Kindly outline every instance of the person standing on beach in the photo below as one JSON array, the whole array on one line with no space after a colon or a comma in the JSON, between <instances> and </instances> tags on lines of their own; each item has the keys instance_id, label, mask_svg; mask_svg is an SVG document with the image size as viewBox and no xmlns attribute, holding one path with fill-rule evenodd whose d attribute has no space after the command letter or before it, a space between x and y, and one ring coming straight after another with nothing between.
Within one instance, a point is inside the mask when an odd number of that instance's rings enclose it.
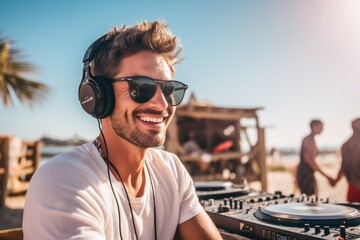
<instances>
[{"instance_id":1,"label":"person standing on beach","mask_svg":"<svg viewBox=\"0 0 360 240\"><path fill-rule=\"evenodd\" d=\"M342 145L341 150L342 162L336 179L334 185L345 175L348 182L348 187L347 200L353 202L360 202L360 118L353 120L351 124L353 131L353 135Z\"/></svg>"},{"instance_id":2,"label":"person standing on beach","mask_svg":"<svg viewBox=\"0 0 360 240\"><path fill-rule=\"evenodd\" d=\"M25 239L114 239L157 239L161 240L176 239L222 239L218 230L199 202L192 179L179 159L173 154L156 148L164 144L167 129L176 109L183 99L187 85L178 81L173 80L175 64L179 62L181 47L178 40L167 28L166 24L158 21L150 22L145 21L131 27L116 28L100 38L90 45L84 56L83 77L79 87L79 100L84 110L98 120L100 133L94 141L75 148L69 152L58 155L38 169L32 178L26 197L23 221L23 228Z\"/></svg>"},{"instance_id":3,"label":"person standing on beach","mask_svg":"<svg viewBox=\"0 0 360 240\"><path fill-rule=\"evenodd\" d=\"M310 134L303 139L300 152L300 162L298 166L297 171L296 178L297 178L296 182L299 188L301 193L308 195L314 195L318 193L317 184L314 173L317 171L325 177L327 178L330 184L333 184L334 180L322 171L315 161L316 157L318 153L318 149L315 140L315 136L319 134L323 131L323 122L317 119L315 119L310 122L310 127L311 131Z\"/></svg>"}]
</instances>

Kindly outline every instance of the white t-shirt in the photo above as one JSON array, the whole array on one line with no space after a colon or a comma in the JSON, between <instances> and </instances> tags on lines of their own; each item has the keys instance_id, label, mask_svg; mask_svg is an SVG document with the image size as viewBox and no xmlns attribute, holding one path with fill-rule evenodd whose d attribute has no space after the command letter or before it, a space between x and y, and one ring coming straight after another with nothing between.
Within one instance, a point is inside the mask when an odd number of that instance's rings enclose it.
<instances>
[{"instance_id":1,"label":"white t-shirt","mask_svg":"<svg viewBox=\"0 0 360 240\"><path fill-rule=\"evenodd\" d=\"M23 220L23 230L25 239L29 240L48 239L110 239L121 240L119 228L119 217L117 205L109 183L107 168L96 147L91 143L87 143L67 153L58 155L40 167L32 178L26 197ZM192 180L188 173L178 158L173 154L157 149L148 149L145 156L149 172L145 170L146 178L146 184L143 196L136 198L129 195L139 239L154 239L155 235L154 224L154 214L153 195L149 177L150 172L155 192L157 232L157 240L173 239L177 226L200 213L203 209L198 200ZM124 240L135 239L130 208L122 184L110 173L114 190L120 206L121 233Z\"/></svg>"}]
</instances>

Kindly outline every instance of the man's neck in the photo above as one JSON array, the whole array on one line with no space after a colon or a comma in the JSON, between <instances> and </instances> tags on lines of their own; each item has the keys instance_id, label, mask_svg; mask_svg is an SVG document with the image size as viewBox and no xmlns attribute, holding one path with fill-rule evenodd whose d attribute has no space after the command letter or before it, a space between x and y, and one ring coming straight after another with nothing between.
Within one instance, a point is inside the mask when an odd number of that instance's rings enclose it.
<instances>
[{"instance_id":1,"label":"man's neck","mask_svg":"<svg viewBox=\"0 0 360 240\"><path fill-rule=\"evenodd\" d=\"M120 175L119 177L114 169L110 168L112 173L119 182L121 178L130 194L137 197L143 195L145 183L145 177L144 166L146 150L138 147L130 143L124 139L120 137L113 138L105 136L106 144L104 140L100 134L99 138L101 149L104 154L107 158L115 167Z\"/></svg>"}]
</instances>

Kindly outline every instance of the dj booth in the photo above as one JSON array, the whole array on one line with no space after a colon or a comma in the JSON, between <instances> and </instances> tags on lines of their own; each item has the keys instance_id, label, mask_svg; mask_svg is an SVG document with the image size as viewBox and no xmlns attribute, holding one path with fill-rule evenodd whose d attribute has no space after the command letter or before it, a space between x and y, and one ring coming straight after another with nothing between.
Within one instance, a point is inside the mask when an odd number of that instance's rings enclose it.
<instances>
[{"instance_id":1,"label":"dj booth","mask_svg":"<svg viewBox=\"0 0 360 240\"><path fill-rule=\"evenodd\" d=\"M360 239L360 203L344 202L339 202L326 198L311 197L304 195L297 196L293 195L285 195L279 191L272 193L251 190L244 184L234 184L230 182L195 182L197 193L202 205L220 231L224 239L274 239L289 240L312 239Z\"/></svg>"}]
</instances>

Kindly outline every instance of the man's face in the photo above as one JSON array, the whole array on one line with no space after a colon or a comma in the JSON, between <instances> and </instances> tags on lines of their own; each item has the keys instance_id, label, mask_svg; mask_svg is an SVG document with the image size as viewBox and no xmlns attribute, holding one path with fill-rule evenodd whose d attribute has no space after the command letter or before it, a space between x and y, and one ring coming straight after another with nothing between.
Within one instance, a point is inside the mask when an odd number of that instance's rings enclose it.
<instances>
[{"instance_id":1,"label":"man's face","mask_svg":"<svg viewBox=\"0 0 360 240\"><path fill-rule=\"evenodd\" d=\"M323 130L323 124L321 123L319 123L314 126L314 130L315 134L320 134Z\"/></svg>"},{"instance_id":2,"label":"man's face","mask_svg":"<svg viewBox=\"0 0 360 240\"><path fill-rule=\"evenodd\" d=\"M110 117L112 127L118 136L137 146L144 148L161 146L165 140L166 130L174 114L176 107L169 105L162 93L160 86L158 86L156 93L148 102L142 103L137 103L132 100L129 94L128 84L126 81L113 83L115 98L115 106L114 111ZM114 77L116 78L134 76L142 76L164 80L172 80L172 76L170 68L162 55L149 51L141 51L131 56L124 58L121 62L119 69L119 74Z\"/></svg>"}]
</instances>

